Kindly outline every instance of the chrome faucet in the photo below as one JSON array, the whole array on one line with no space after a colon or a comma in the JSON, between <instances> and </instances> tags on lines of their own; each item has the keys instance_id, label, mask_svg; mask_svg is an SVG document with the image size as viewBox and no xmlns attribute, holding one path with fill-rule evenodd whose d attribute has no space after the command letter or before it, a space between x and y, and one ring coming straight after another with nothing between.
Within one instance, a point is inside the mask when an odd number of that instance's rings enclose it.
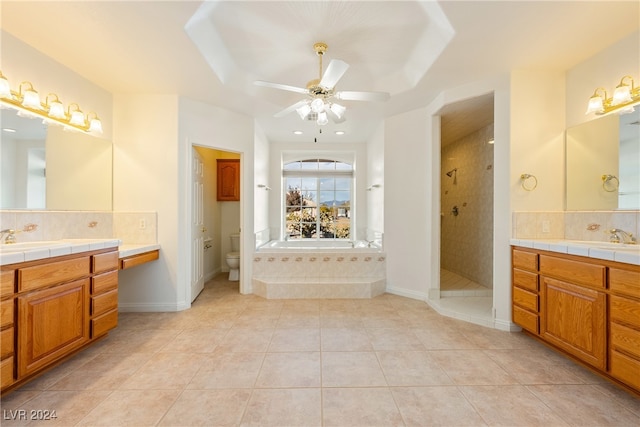
<instances>
[{"instance_id":1,"label":"chrome faucet","mask_svg":"<svg viewBox=\"0 0 640 427\"><path fill-rule=\"evenodd\" d=\"M7 235L4 239L4 244L12 244L17 242L15 235L15 230L11 229L7 229L3 230L0 230L0 242L1 242L6 233Z\"/></svg>"},{"instance_id":2,"label":"chrome faucet","mask_svg":"<svg viewBox=\"0 0 640 427\"><path fill-rule=\"evenodd\" d=\"M610 233L610 242L615 243L632 244L636 244L636 238L632 234L620 229L614 228L607 231Z\"/></svg>"}]
</instances>

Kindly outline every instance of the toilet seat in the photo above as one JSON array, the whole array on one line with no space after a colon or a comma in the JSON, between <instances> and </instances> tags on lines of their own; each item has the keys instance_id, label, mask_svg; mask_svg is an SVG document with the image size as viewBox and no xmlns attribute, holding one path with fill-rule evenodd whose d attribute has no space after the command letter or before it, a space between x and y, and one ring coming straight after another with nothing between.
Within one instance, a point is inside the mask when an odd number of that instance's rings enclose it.
<instances>
[{"instance_id":1,"label":"toilet seat","mask_svg":"<svg viewBox=\"0 0 640 427\"><path fill-rule=\"evenodd\" d=\"M226 258L240 258L240 253L238 252L230 252L226 254Z\"/></svg>"}]
</instances>

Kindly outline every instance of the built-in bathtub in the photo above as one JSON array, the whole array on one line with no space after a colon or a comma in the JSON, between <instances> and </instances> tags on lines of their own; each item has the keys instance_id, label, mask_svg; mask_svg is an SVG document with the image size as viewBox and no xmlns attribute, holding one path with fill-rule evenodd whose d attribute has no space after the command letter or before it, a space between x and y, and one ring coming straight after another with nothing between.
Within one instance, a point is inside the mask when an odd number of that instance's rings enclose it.
<instances>
[{"instance_id":1,"label":"built-in bathtub","mask_svg":"<svg viewBox=\"0 0 640 427\"><path fill-rule=\"evenodd\" d=\"M364 252L381 251L380 246L376 243L363 240L352 241L346 240L289 240L285 241L277 240L272 240L258 248L258 252L277 251L294 251L298 250L311 251L349 251L354 249L358 252Z\"/></svg>"},{"instance_id":2,"label":"built-in bathtub","mask_svg":"<svg viewBox=\"0 0 640 427\"><path fill-rule=\"evenodd\" d=\"M253 260L253 292L262 297L274 299L309 298L370 298L384 293L386 285L386 255L378 244L366 241L328 240L292 240L288 241L270 241L262 245L256 250Z\"/></svg>"}]
</instances>

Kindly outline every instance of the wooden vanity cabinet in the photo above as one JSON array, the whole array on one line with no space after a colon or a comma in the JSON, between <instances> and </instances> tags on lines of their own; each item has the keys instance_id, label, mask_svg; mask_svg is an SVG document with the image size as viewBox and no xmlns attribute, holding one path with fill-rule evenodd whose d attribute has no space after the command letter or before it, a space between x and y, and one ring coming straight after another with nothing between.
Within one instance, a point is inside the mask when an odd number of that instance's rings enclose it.
<instances>
[{"instance_id":1,"label":"wooden vanity cabinet","mask_svg":"<svg viewBox=\"0 0 640 427\"><path fill-rule=\"evenodd\" d=\"M582 362L640 392L640 266L556 253L527 248L512 247L512 268L513 292L512 297L513 321L531 334L578 359ZM539 297L539 303L536 307L534 296ZM537 332L535 320L539 320ZM539 261L536 266L531 260ZM536 293L535 284L539 285Z\"/></svg>"},{"instance_id":2,"label":"wooden vanity cabinet","mask_svg":"<svg viewBox=\"0 0 640 427\"><path fill-rule=\"evenodd\" d=\"M609 300L609 329L610 333L609 350L609 371L612 376L640 390L640 271L632 271L614 268L609 268L609 285L611 294Z\"/></svg>"},{"instance_id":3,"label":"wooden vanity cabinet","mask_svg":"<svg viewBox=\"0 0 640 427\"><path fill-rule=\"evenodd\" d=\"M15 303L14 297L15 291L15 269L9 269L0 271L0 387L4 388L9 386L15 382Z\"/></svg>"},{"instance_id":4,"label":"wooden vanity cabinet","mask_svg":"<svg viewBox=\"0 0 640 427\"><path fill-rule=\"evenodd\" d=\"M2 325L0 330L2 341L2 391L15 387L29 380L49 367L88 345L96 338L104 334L117 325L118 248L107 249L16 264L2 267Z\"/></svg>"},{"instance_id":5,"label":"wooden vanity cabinet","mask_svg":"<svg viewBox=\"0 0 640 427\"><path fill-rule=\"evenodd\" d=\"M512 251L512 261L513 265L512 274L512 292L513 298L512 311L512 315L514 322L520 325L525 329L535 334L539 334L540 318L539 282L538 267L538 254L516 250Z\"/></svg>"}]
</instances>

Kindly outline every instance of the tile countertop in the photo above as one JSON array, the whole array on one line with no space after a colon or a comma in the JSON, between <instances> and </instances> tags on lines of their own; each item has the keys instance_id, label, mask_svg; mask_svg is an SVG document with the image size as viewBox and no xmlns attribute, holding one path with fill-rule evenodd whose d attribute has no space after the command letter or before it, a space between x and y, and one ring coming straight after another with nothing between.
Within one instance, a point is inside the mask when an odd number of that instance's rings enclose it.
<instances>
[{"instance_id":1,"label":"tile countertop","mask_svg":"<svg viewBox=\"0 0 640 427\"><path fill-rule=\"evenodd\" d=\"M158 244L138 245L122 245L120 239L111 239L64 239L52 241L32 242L21 242L9 245L0 245L0 265L5 265L54 257L108 248L115 248L119 247L120 252L119 257L121 258L146 252L161 248Z\"/></svg>"},{"instance_id":2,"label":"tile countertop","mask_svg":"<svg viewBox=\"0 0 640 427\"><path fill-rule=\"evenodd\" d=\"M555 252L581 256L630 264L640 265L640 245L622 244L617 244L608 242L588 241L567 240L553 239L555 240L533 239L510 239L510 245L531 248Z\"/></svg>"}]
</instances>

